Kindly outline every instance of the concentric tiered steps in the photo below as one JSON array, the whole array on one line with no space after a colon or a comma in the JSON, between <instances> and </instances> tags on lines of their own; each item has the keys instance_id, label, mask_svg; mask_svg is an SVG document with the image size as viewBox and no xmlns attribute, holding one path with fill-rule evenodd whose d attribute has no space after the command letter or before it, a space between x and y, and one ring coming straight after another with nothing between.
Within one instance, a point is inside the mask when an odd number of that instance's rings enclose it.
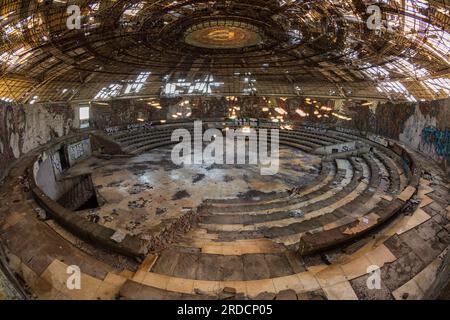
<instances>
[{"instance_id":1,"label":"concentric tiered steps","mask_svg":"<svg viewBox=\"0 0 450 320\"><path fill-rule=\"evenodd\" d=\"M201 222L178 241L162 252L150 254L136 272L121 271L97 262L94 257L80 251L75 259L62 254L52 244L63 241L65 251L74 253L78 250L52 234L52 230L38 222L31 214L19 215L5 210L6 223L0 236L9 239L10 257L24 278L36 277L31 287L41 299L57 296L64 298L113 298L118 294L125 299L158 299L271 298L282 296L303 299L315 298L334 299L404 299L407 292L410 298L429 297L428 289L432 284L437 270L443 270L448 260L448 217L450 210L448 199L449 189L434 164L414 153L414 167L424 167L436 177L434 181L420 179L420 170L403 165L402 159L392 150L360 137L332 130L319 134L300 128L294 131L281 131L279 142L309 152L320 146L327 146L349 141L360 140L374 148L367 154L345 154L324 159L320 173L311 184L293 192L281 192L252 199L210 199L201 213ZM112 136L128 153L137 154L169 142L172 128L163 127L145 132L122 132ZM82 292L75 293L65 290L60 274L69 263L83 263L83 276L88 283ZM34 254L47 257L37 270L14 235L24 228L33 228L31 239L27 233L21 241L27 243L39 238L42 244ZM381 268L382 290L370 291L365 286L370 268L373 264ZM395 215L416 192L420 203L410 215ZM52 288L43 292L42 283ZM20 174L18 169L11 175L11 179ZM228 294L232 290L223 288L234 288L237 294ZM22 208L22 212L30 212L30 208ZM339 243L340 250L331 249ZM98 271L92 272L95 263Z\"/></svg>"},{"instance_id":2,"label":"concentric tiered steps","mask_svg":"<svg viewBox=\"0 0 450 320\"><path fill-rule=\"evenodd\" d=\"M167 290L180 290L186 293L202 292L204 288L209 295L228 284L254 297L253 293L264 292L263 288L267 284L270 293L271 283L275 286L275 291L280 291L274 283L297 279L309 268L295 252L305 234L321 234L357 222L367 224L367 228L375 225L380 217L373 212L385 211L406 187L411 174L402 167L399 157L390 150L365 140L366 143L374 147L371 153L323 161L320 175L311 185L294 194L286 192L261 199L220 199L207 201L207 209L203 214L198 228L186 234L180 242L161 253L145 282L163 284ZM327 135L300 131L280 131L280 143L309 152L319 147L357 140L361 138L337 132ZM365 229L364 226L351 232L357 233ZM294 213L300 210L302 214L297 217ZM329 240L328 246L332 246L334 242ZM174 284L180 282L180 289Z\"/></svg>"},{"instance_id":3,"label":"concentric tiered steps","mask_svg":"<svg viewBox=\"0 0 450 320\"><path fill-rule=\"evenodd\" d=\"M174 129L183 128L187 129L191 134L193 131L193 125L181 125L176 127L162 128L156 128L148 130L140 131L136 131L129 133L120 132L113 135L110 137L112 138L121 145L123 151L129 153L133 154L137 154L144 153L150 150L175 143L171 141L171 136Z\"/></svg>"}]
</instances>

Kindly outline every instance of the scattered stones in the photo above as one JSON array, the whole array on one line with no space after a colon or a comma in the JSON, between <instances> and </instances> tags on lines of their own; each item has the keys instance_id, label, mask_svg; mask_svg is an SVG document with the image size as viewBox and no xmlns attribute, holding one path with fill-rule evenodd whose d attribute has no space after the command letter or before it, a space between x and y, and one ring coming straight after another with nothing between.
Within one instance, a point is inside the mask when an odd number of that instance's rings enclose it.
<instances>
[{"instance_id":1,"label":"scattered stones","mask_svg":"<svg viewBox=\"0 0 450 320\"><path fill-rule=\"evenodd\" d=\"M430 172L424 171L422 174L422 178L426 180L433 181L433 177L432 174L428 173Z\"/></svg>"},{"instance_id":2,"label":"scattered stones","mask_svg":"<svg viewBox=\"0 0 450 320\"><path fill-rule=\"evenodd\" d=\"M148 205L148 204L150 201L145 199L142 197L141 196L138 200L130 201L128 202L128 206L130 209L134 209L143 208Z\"/></svg>"},{"instance_id":3,"label":"scattered stones","mask_svg":"<svg viewBox=\"0 0 450 320\"><path fill-rule=\"evenodd\" d=\"M308 173L312 174L316 174L320 171L316 168L310 168L309 170L308 168Z\"/></svg>"},{"instance_id":4,"label":"scattered stones","mask_svg":"<svg viewBox=\"0 0 450 320\"><path fill-rule=\"evenodd\" d=\"M194 290L195 294L200 295L208 295L208 293L198 288L194 288Z\"/></svg>"},{"instance_id":5,"label":"scattered stones","mask_svg":"<svg viewBox=\"0 0 450 320\"><path fill-rule=\"evenodd\" d=\"M230 182L234 180L234 178L228 175L226 175L223 177L223 181L226 182Z\"/></svg>"},{"instance_id":6,"label":"scattered stones","mask_svg":"<svg viewBox=\"0 0 450 320\"><path fill-rule=\"evenodd\" d=\"M114 218L110 216L104 216L103 218L105 222L112 222Z\"/></svg>"},{"instance_id":7,"label":"scattered stones","mask_svg":"<svg viewBox=\"0 0 450 320\"><path fill-rule=\"evenodd\" d=\"M88 213L87 217L88 221L95 223L99 223L98 222L100 218L100 217L96 212L92 211Z\"/></svg>"},{"instance_id":8,"label":"scattered stones","mask_svg":"<svg viewBox=\"0 0 450 320\"><path fill-rule=\"evenodd\" d=\"M304 217L304 212L302 210L298 209L294 210L292 210L289 212L289 216L292 217L300 217L298 218Z\"/></svg>"},{"instance_id":9,"label":"scattered stones","mask_svg":"<svg viewBox=\"0 0 450 320\"><path fill-rule=\"evenodd\" d=\"M141 225L141 223L137 221L129 221L126 226L125 228L127 231L131 231L135 229L139 226Z\"/></svg>"},{"instance_id":10,"label":"scattered stones","mask_svg":"<svg viewBox=\"0 0 450 320\"><path fill-rule=\"evenodd\" d=\"M143 233L138 236L143 240L148 241L149 241L149 242L153 240L154 238L155 237L151 234L147 233Z\"/></svg>"},{"instance_id":11,"label":"scattered stones","mask_svg":"<svg viewBox=\"0 0 450 320\"><path fill-rule=\"evenodd\" d=\"M37 216L38 219L41 220L45 220L47 219L47 215L45 211L41 208L35 208L34 211L36 212Z\"/></svg>"},{"instance_id":12,"label":"scattered stones","mask_svg":"<svg viewBox=\"0 0 450 320\"><path fill-rule=\"evenodd\" d=\"M403 213L406 215L410 215L414 213L421 201L418 199L414 198L409 200L403 209Z\"/></svg>"},{"instance_id":13,"label":"scattered stones","mask_svg":"<svg viewBox=\"0 0 450 320\"><path fill-rule=\"evenodd\" d=\"M153 189L153 187L148 183L137 183L133 185L128 192L130 193L128 194L138 194L144 191Z\"/></svg>"},{"instance_id":14,"label":"scattered stones","mask_svg":"<svg viewBox=\"0 0 450 320\"><path fill-rule=\"evenodd\" d=\"M293 188L288 191L290 197L292 197L296 195L300 192L301 189L302 188L297 186Z\"/></svg>"},{"instance_id":15,"label":"scattered stones","mask_svg":"<svg viewBox=\"0 0 450 320\"><path fill-rule=\"evenodd\" d=\"M20 186L21 185L24 192L28 192L30 189L29 183L28 179L24 176L19 176L18 178Z\"/></svg>"},{"instance_id":16,"label":"scattered stones","mask_svg":"<svg viewBox=\"0 0 450 320\"><path fill-rule=\"evenodd\" d=\"M198 219L197 210L190 210L182 215L182 217L177 219L169 219L165 220L166 223L163 229L156 233L155 232L142 234L141 233L139 237L149 242L148 249L151 251L161 251L174 241L176 241L179 236L186 233L191 227L195 223L199 221Z\"/></svg>"}]
</instances>

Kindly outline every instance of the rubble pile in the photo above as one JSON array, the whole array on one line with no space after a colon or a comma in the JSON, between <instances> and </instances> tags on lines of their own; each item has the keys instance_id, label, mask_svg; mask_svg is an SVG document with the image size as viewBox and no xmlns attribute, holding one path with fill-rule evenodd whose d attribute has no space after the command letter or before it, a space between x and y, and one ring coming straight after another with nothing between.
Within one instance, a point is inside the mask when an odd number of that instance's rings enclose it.
<instances>
[{"instance_id":1,"label":"rubble pile","mask_svg":"<svg viewBox=\"0 0 450 320\"><path fill-rule=\"evenodd\" d=\"M198 210L192 209L190 207L188 211L187 208L183 211L187 211L181 217L168 223L162 230L157 233L149 234L144 234L140 237L148 242L148 251L158 251L162 250L184 233L188 232L191 229L192 225L198 222Z\"/></svg>"}]
</instances>

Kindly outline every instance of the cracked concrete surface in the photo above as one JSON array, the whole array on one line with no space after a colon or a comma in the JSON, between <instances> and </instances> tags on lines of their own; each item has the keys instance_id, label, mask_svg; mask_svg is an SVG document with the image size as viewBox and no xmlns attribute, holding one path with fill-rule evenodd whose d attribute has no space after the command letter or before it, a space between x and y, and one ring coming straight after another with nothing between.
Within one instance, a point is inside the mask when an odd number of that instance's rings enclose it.
<instances>
[{"instance_id":1,"label":"cracked concrete surface","mask_svg":"<svg viewBox=\"0 0 450 320\"><path fill-rule=\"evenodd\" d=\"M320 158L289 147L280 147L280 168L278 174L271 176L261 176L259 165L206 165L208 164L179 166L172 163L171 158L171 146L153 150L148 153L130 158L116 158L108 160L93 157L72 167L66 175L70 176L91 173L94 184L100 197L104 201L104 205L96 209L85 210L79 213L87 218L93 214L99 216L98 223L107 227L145 238L151 234L155 228L160 229L166 221L179 218L188 208L197 208L205 199L224 199L244 197L257 197L264 194L282 192L300 185L308 185L318 174L320 166ZM232 189L229 184L234 184Z\"/></svg>"}]
</instances>

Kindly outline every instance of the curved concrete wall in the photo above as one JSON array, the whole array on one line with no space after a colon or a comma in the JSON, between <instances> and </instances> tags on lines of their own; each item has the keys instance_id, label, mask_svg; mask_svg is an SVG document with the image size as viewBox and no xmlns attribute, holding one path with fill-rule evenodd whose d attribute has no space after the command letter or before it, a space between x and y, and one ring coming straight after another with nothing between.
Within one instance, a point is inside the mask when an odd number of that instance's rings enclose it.
<instances>
[{"instance_id":1,"label":"curved concrete wall","mask_svg":"<svg viewBox=\"0 0 450 320\"><path fill-rule=\"evenodd\" d=\"M71 147L79 145L86 141L90 141L88 134L81 136L68 137L62 142L53 144L46 150L40 153L33 165L33 177L36 184L50 199L56 201L76 184L80 182L82 178L81 177L77 177L66 179L62 176L63 170L60 157L60 151L62 147L67 154L70 166L76 163L78 158L80 161L90 156L92 152L89 145L89 149L83 148L76 150L77 154L75 154ZM70 161L74 158L73 163Z\"/></svg>"},{"instance_id":2,"label":"curved concrete wall","mask_svg":"<svg viewBox=\"0 0 450 320\"><path fill-rule=\"evenodd\" d=\"M55 138L69 134L72 129L72 124L74 116L72 108L66 104L45 104L23 105L7 103L0 101L0 181L4 176L6 171L13 161L17 159L24 154L41 145L45 144Z\"/></svg>"},{"instance_id":3,"label":"curved concrete wall","mask_svg":"<svg viewBox=\"0 0 450 320\"><path fill-rule=\"evenodd\" d=\"M356 104L348 104L343 108L353 117L352 121L341 123L344 125L355 128L362 131L368 131L397 140L404 143L410 147L430 157L439 163L445 171L448 177L450 177L450 98L448 99L429 102L407 103L387 103L364 107Z\"/></svg>"},{"instance_id":4,"label":"curved concrete wall","mask_svg":"<svg viewBox=\"0 0 450 320\"><path fill-rule=\"evenodd\" d=\"M345 102L343 109L353 117L353 121L340 123L339 125L351 127L358 130L367 131L398 140L436 160L450 177L450 99L436 101L412 103L383 103L372 106L363 106L356 102ZM4 175L5 171L12 162L23 154L38 146L46 143L57 137L66 135L72 131L75 120L74 108L67 104L50 104L20 105L0 102L0 180ZM114 100L110 102L109 106L92 104L92 127L101 129L111 126L134 123L139 116L149 120L167 119L169 106L177 103L181 99L161 99L162 110L149 108L145 101ZM204 99L195 99L197 107L193 110L192 117L203 118L223 116L223 111L227 109L227 103L222 99ZM243 99L241 110L242 115L250 114L254 117L265 117L260 113L263 100L255 97ZM299 121L298 116L293 112L302 98L292 98L283 103L288 111L289 118ZM321 124L323 120L314 119ZM331 122L337 120L329 118Z\"/></svg>"}]
</instances>

